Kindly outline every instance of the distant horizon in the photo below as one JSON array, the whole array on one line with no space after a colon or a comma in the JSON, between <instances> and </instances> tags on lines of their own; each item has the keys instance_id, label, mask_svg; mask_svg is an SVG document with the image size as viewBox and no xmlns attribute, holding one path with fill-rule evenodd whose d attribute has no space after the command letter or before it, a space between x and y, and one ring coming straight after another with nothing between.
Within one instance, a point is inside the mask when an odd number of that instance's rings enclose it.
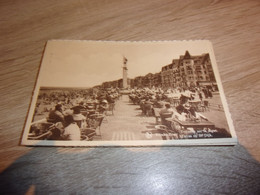
<instances>
[{"instance_id":1,"label":"distant horizon","mask_svg":"<svg viewBox=\"0 0 260 195\"><path fill-rule=\"evenodd\" d=\"M93 87L80 87L68 86L70 87L62 86L57 86L59 87L53 86L40 86L40 89L54 89L52 88L59 89L69 89L73 88L82 89L89 89Z\"/></svg>"},{"instance_id":2,"label":"distant horizon","mask_svg":"<svg viewBox=\"0 0 260 195\"><path fill-rule=\"evenodd\" d=\"M108 82L117 81L121 79L123 79L123 77L121 77L121 78L113 80L105 81L99 84L94 86L87 87L81 86L83 87L75 86L40 86L41 90L43 88L83 88L87 89L92 88L96 86L101 86L103 83ZM147 75L148 74L150 74L150 73L146 73L145 75L143 75L137 76L133 78L127 77L127 79L135 79L137 77L142 77ZM152 74L155 74L161 72L160 70L159 72L153 73L151 73Z\"/></svg>"}]
</instances>

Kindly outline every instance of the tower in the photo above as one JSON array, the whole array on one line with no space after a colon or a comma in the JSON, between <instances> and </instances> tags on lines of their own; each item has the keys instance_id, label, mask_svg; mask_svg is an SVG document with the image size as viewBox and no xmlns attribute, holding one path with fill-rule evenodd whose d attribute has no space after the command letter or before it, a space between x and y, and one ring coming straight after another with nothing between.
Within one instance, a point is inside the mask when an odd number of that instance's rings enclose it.
<instances>
[{"instance_id":1,"label":"tower","mask_svg":"<svg viewBox=\"0 0 260 195\"><path fill-rule=\"evenodd\" d=\"M126 57L124 57L123 62L124 63L123 68L123 88L127 88L128 87L127 80L128 80L127 77L127 69L128 71L127 66L127 61L128 61Z\"/></svg>"}]
</instances>

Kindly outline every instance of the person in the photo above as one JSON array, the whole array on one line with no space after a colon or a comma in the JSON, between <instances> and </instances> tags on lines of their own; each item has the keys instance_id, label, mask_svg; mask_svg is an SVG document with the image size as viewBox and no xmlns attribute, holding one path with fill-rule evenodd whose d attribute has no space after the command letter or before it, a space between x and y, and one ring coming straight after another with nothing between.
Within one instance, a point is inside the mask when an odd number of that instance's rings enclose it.
<instances>
[{"instance_id":1,"label":"person","mask_svg":"<svg viewBox=\"0 0 260 195\"><path fill-rule=\"evenodd\" d=\"M202 91L203 92L206 99L208 98L208 90L205 88L203 88Z\"/></svg>"},{"instance_id":2,"label":"person","mask_svg":"<svg viewBox=\"0 0 260 195\"><path fill-rule=\"evenodd\" d=\"M83 128L86 127L86 117L83 115L82 115L79 107L74 107L73 110L73 115L72 113L73 119L77 124L79 127L79 128Z\"/></svg>"},{"instance_id":3,"label":"person","mask_svg":"<svg viewBox=\"0 0 260 195\"><path fill-rule=\"evenodd\" d=\"M76 141L80 141L81 136L81 132L77 124L75 123L72 115L68 115L64 117L65 125L63 136L63 139L68 140Z\"/></svg>"},{"instance_id":4,"label":"person","mask_svg":"<svg viewBox=\"0 0 260 195\"><path fill-rule=\"evenodd\" d=\"M159 113L161 118L161 121L162 125L167 125L165 126L170 127L170 122L167 121L166 118L171 118L173 114L173 110L168 102L167 104L166 102L165 107L166 108L161 109Z\"/></svg>"},{"instance_id":5,"label":"person","mask_svg":"<svg viewBox=\"0 0 260 195\"><path fill-rule=\"evenodd\" d=\"M72 108L74 111L74 108L76 108L80 110L82 110L86 109L85 104L84 106L84 102L80 102L80 103Z\"/></svg>"},{"instance_id":6,"label":"person","mask_svg":"<svg viewBox=\"0 0 260 195\"><path fill-rule=\"evenodd\" d=\"M212 92L209 88L208 93L209 98L212 98L213 96Z\"/></svg>"},{"instance_id":7,"label":"person","mask_svg":"<svg viewBox=\"0 0 260 195\"><path fill-rule=\"evenodd\" d=\"M187 102L183 104L180 103L176 108L176 111L178 111L174 113L174 118L175 116L178 120L185 121L186 121L190 114L190 106Z\"/></svg>"},{"instance_id":8,"label":"person","mask_svg":"<svg viewBox=\"0 0 260 195\"><path fill-rule=\"evenodd\" d=\"M55 110L51 110L48 117L47 121L50 122L55 123L60 122L64 123L64 116L62 112L62 106L61 104L57 104L55 107Z\"/></svg>"},{"instance_id":9,"label":"person","mask_svg":"<svg viewBox=\"0 0 260 195\"><path fill-rule=\"evenodd\" d=\"M166 103L165 106L166 107L160 110L160 115L167 114L172 114L173 113L173 109L172 109L170 104L168 103Z\"/></svg>"},{"instance_id":10,"label":"person","mask_svg":"<svg viewBox=\"0 0 260 195\"><path fill-rule=\"evenodd\" d=\"M103 100L102 99L101 104L99 107L99 112L102 113L103 113L108 110L109 106L107 100Z\"/></svg>"},{"instance_id":11,"label":"person","mask_svg":"<svg viewBox=\"0 0 260 195\"><path fill-rule=\"evenodd\" d=\"M111 94L108 93L106 96L106 99L109 104L114 103L115 103L115 102Z\"/></svg>"},{"instance_id":12,"label":"person","mask_svg":"<svg viewBox=\"0 0 260 195\"><path fill-rule=\"evenodd\" d=\"M146 116L150 116L152 113L152 104L149 98L147 97L144 103L144 108L143 106L144 110L145 111L143 111Z\"/></svg>"},{"instance_id":13,"label":"person","mask_svg":"<svg viewBox=\"0 0 260 195\"><path fill-rule=\"evenodd\" d=\"M154 108L163 108L164 106L163 100L162 102L161 99L159 96L156 98L156 100L154 104Z\"/></svg>"},{"instance_id":14,"label":"person","mask_svg":"<svg viewBox=\"0 0 260 195\"><path fill-rule=\"evenodd\" d=\"M180 104L186 104L187 103L189 98L188 97L183 95L184 94L181 94L180 99Z\"/></svg>"},{"instance_id":15,"label":"person","mask_svg":"<svg viewBox=\"0 0 260 195\"><path fill-rule=\"evenodd\" d=\"M202 101L203 100L202 93L200 92L197 94L199 95L199 99Z\"/></svg>"},{"instance_id":16,"label":"person","mask_svg":"<svg viewBox=\"0 0 260 195\"><path fill-rule=\"evenodd\" d=\"M188 104L181 105L181 104L177 106L176 109L177 112L174 113L174 115L177 119L182 121L191 120L198 121L202 119L207 120L209 120L206 117L199 113L195 111L195 108L191 106L192 107L187 106Z\"/></svg>"},{"instance_id":17,"label":"person","mask_svg":"<svg viewBox=\"0 0 260 195\"><path fill-rule=\"evenodd\" d=\"M80 137L85 140L92 140L93 138L96 134L95 130L88 128L86 127L88 126L87 123L87 117L86 117L83 115L78 107L74 107L76 108L73 108L73 112L72 116L74 121L78 126L80 129L81 133Z\"/></svg>"},{"instance_id":18,"label":"person","mask_svg":"<svg viewBox=\"0 0 260 195\"><path fill-rule=\"evenodd\" d=\"M180 114L184 113L189 114L188 108L187 104L185 107L185 104L180 104L176 107L176 111Z\"/></svg>"}]
</instances>

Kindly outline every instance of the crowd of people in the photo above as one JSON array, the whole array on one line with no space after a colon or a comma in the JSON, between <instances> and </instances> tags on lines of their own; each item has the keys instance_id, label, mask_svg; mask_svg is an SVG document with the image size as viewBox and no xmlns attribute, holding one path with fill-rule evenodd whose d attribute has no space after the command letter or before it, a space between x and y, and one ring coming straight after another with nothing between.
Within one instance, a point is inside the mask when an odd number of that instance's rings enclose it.
<instances>
[{"instance_id":1,"label":"crowd of people","mask_svg":"<svg viewBox=\"0 0 260 195\"><path fill-rule=\"evenodd\" d=\"M172 118L174 117L181 121L186 121L188 120L193 121L206 120L208 119L199 112L198 107L190 102L198 102L202 107L206 100L204 99L212 98L213 96L212 90L206 87L195 87L193 88L179 88L164 90L157 88L150 89L148 88L138 89L132 90L130 96L129 94L129 99L135 104L140 105L143 115L148 116L153 116L161 118L161 124L169 126L169 122L164 119L168 118Z\"/></svg>"},{"instance_id":2,"label":"crowd of people","mask_svg":"<svg viewBox=\"0 0 260 195\"><path fill-rule=\"evenodd\" d=\"M97 133L96 129L108 111L113 111L116 102L121 96L119 88L109 88L111 89L98 88L100 89L82 90L42 90L38 96L37 104L35 109L34 118L29 135L31 139L68 140L76 140L89 139L96 135ZM139 105L143 115L148 116L154 116L161 119L161 124L171 127L169 123L166 119L170 117L174 117L181 121L190 120L207 120L191 103L191 101L198 101L203 103L205 99L211 98L213 97L212 90L206 87L196 87L192 88L177 88L164 90L160 88L143 88L129 89L128 91L130 100L135 104ZM44 127L41 127L42 123L39 119L43 114L46 118L46 122ZM92 137L88 135L93 135Z\"/></svg>"},{"instance_id":3,"label":"crowd of people","mask_svg":"<svg viewBox=\"0 0 260 195\"><path fill-rule=\"evenodd\" d=\"M37 102L35 111L34 118L38 115L42 116L42 114L45 114L47 123L42 123L43 120L37 120L33 122L31 127L30 134L31 139L39 138L51 140L75 140L89 139L96 135L96 129L97 127L109 110L113 110L115 105L116 100L120 97L119 89L97 89L94 91L92 90L91 92L82 90L75 90L43 92L39 94Z\"/></svg>"}]
</instances>

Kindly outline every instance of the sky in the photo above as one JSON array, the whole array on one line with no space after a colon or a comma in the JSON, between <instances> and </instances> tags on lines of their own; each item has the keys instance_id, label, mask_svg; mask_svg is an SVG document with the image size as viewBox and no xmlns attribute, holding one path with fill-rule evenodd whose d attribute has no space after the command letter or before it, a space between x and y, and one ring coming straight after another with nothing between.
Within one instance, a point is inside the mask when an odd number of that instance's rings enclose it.
<instances>
[{"instance_id":1,"label":"sky","mask_svg":"<svg viewBox=\"0 0 260 195\"><path fill-rule=\"evenodd\" d=\"M211 49L211 44L207 41L183 41L147 42L134 42L92 41L69 41L53 40L48 42L44 53L44 57L41 65L38 85L48 87L91 87L102 84L103 82L116 80L122 78L122 69L124 56L127 58L128 78L134 78L137 76L143 76L149 73L155 73L160 72L162 67L168 64L170 64L173 59L178 59L180 55L184 55L187 49L191 55L200 55L204 53L210 53Z\"/></svg>"}]
</instances>

